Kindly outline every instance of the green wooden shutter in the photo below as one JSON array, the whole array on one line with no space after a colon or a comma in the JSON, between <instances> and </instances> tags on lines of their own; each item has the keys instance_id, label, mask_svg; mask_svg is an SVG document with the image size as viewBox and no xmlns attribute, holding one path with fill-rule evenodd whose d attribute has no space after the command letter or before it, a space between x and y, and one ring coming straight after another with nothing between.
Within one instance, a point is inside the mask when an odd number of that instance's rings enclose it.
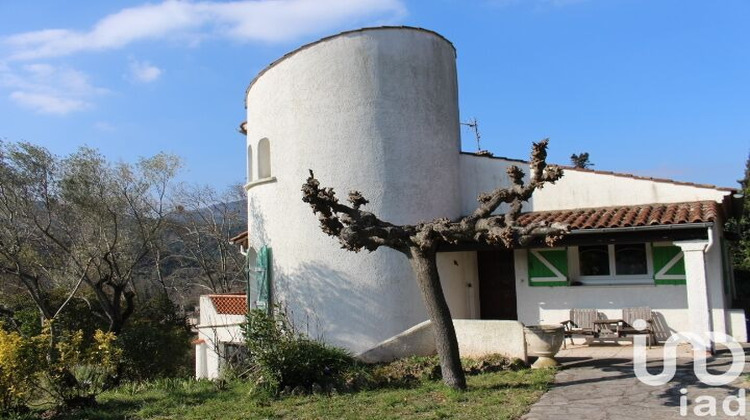
<instances>
[{"instance_id":1,"label":"green wooden shutter","mask_svg":"<svg viewBox=\"0 0 750 420\"><path fill-rule=\"evenodd\" d=\"M529 286L568 286L568 274L567 249L532 249L528 251L528 260Z\"/></svg>"},{"instance_id":2,"label":"green wooden shutter","mask_svg":"<svg viewBox=\"0 0 750 420\"><path fill-rule=\"evenodd\" d=\"M270 299L271 288L270 285L271 276L270 269L271 248L264 246L258 252L256 261L255 272L256 288L258 292L258 296L257 305L258 309L265 309L271 312Z\"/></svg>"},{"instance_id":3,"label":"green wooden shutter","mask_svg":"<svg viewBox=\"0 0 750 420\"><path fill-rule=\"evenodd\" d=\"M686 284L686 277L684 256L680 248L676 246L659 246L655 245L652 247L654 270L654 280L656 285L682 285Z\"/></svg>"}]
</instances>

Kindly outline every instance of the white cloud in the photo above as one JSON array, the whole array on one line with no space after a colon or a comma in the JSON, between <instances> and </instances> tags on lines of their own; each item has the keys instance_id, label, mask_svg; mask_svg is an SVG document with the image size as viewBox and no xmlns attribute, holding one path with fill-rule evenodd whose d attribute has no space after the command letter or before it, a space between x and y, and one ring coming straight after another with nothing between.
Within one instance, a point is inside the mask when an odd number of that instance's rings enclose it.
<instances>
[{"instance_id":1,"label":"white cloud","mask_svg":"<svg viewBox=\"0 0 750 420\"><path fill-rule=\"evenodd\" d=\"M406 10L401 0L286 0L264 1L187 1L167 0L158 4L148 4L125 9L101 18L88 32L68 29L49 29L12 35L1 40L10 49L9 60L27 60L63 56L86 51L96 51L118 49L135 42L153 39L190 39L194 41L207 37L219 37L242 41L280 42L292 40L302 36L323 32L343 24L356 25L372 19L389 22L397 21L405 15Z\"/></svg>"},{"instance_id":2,"label":"white cloud","mask_svg":"<svg viewBox=\"0 0 750 420\"><path fill-rule=\"evenodd\" d=\"M40 113L63 115L91 107L90 98L108 93L106 89L99 88L91 84L87 75L80 71L67 67L58 67L42 63L23 65L17 71L7 65L0 67L0 86L11 91L8 97L17 104Z\"/></svg>"},{"instance_id":3,"label":"white cloud","mask_svg":"<svg viewBox=\"0 0 750 420\"><path fill-rule=\"evenodd\" d=\"M269 42L284 42L301 36L323 31L344 23L351 25L359 23L364 19L377 17L394 20L402 18L407 12L400 0L291 0L289 1L250 1L227 3L214 3L209 6L203 2L205 12L213 15L216 23L222 23L217 28L221 34L239 40L253 40Z\"/></svg>"},{"instance_id":4,"label":"white cloud","mask_svg":"<svg viewBox=\"0 0 750 420\"><path fill-rule=\"evenodd\" d=\"M66 98L49 94L18 91L14 91L9 95L10 99L23 107L28 108L40 113L62 115L88 108L89 104L80 100Z\"/></svg>"},{"instance_id":5,"label":"white cloud","mask_svg":"<svg viewBox=\"0 0 750 420\"><path fill-rule=\"evenodd\" d=\"M79 53L122 49L134 43L155 40L179 41L183 45L194 46L207 39L227 39L239 42L282 42L295 40L301 37L323 33L343 27L356 27L373 23L390 24L398 22L407 12L402 0L244 0L224 1L164 0L160 3L142 5L123 9L101 18L88 29L55 28L16 34L0 38L0 87L9 92L9 98L18 104L38 112L62 115L91 107L94 98L108 92L93 85L86 74L68 67L39 63L40 60L67 56ZM132 59L129 64L129 80L142 83L153 82L161 77L163 70L149 62Z\"/></svg>"},{"instance_id":6,"label":"white cloud","mask_svg":"<svg viewBox=\"0 0 750 420\"><path fill-rule=\"evenodd\" d=\"M148 83L155 81L160 77L163 72L162 70L146 61L139 61L132 58L129 65L130 75L131 79L137 82Z\"/></svg>"}]
</instances>

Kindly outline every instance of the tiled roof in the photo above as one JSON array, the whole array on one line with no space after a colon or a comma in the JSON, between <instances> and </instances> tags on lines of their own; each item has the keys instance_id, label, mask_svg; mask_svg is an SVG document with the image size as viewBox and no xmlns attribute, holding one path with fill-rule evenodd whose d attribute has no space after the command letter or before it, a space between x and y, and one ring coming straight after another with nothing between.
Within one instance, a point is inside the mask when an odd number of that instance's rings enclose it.
<instances>
[{"instance_id":1,"label":"tiled roof","mask_svg":"<svg viewBox=\"0 0 750 420\"><path fill-rule=\"evenodd\" d=\"M208 295L218 314L231 315L245 315L247 312L247 296L243 293L241 294Z\"/></svg>"},{"instance_id":2,"label":"tiled roof","mask_svg":"<svg viewBox=\"0 0 750 420\"><path fill-rule=\"evenodd\" d=\"M519 224L524 225L535 222L560 223L566 224L573 230L651 226L714 222L721 214L721 208L719 203L712 201L700 201L696 202L672 203L576 209L568 210L524 213L518 219Z\"/></svg>"},{"instance_id":3,"label":"tiled roof","mask_svg":"<svg viewBox=\"0 0 750 420\"><path fill-rule=\"evenodd\" d=\"M229 239L229 242L233 244L239 245L246 249L248 248L248 239L249 231L245 231Z\"/></svg>"}]
</instances>

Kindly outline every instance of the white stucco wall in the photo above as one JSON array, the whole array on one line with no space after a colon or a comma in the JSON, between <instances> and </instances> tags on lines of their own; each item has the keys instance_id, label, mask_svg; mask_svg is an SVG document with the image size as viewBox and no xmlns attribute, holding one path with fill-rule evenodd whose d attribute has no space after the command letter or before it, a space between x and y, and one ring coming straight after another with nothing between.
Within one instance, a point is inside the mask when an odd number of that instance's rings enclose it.
<instances>
[{"instance_id":1,"label":"white stucco wall","mask_svg":"<svg viewBox=\"0 0 750 420\"><path fill-rule=\"evenodd\" d=\"M519 321L495 320L454 319L453 323L461 357L479 357L491 354L501 354L511 358L515 358L527 361L526 343L523 326ZM436 348L433 329L431 321L425 321L393 337L387 339L364 352L357 355L359 359L368 363L387 362L397 359L414 355L425 356L436 354Z\"/></svg>"},{"instance_id":2,"label":"white stucco wall","mask_svg":"<svg viewBox=\"0 0 750 420\"><path fill-rule=\"evenodd\" d=\"M619 318L623 307L650 306L664 324L661 328L663 335L670 331L691 331L687 306L687 286L662 285L658 286L584 286L562 287L528 287L526 251L516 251L517 300L519 320L525 323L555 323L569 319L569 308L597 308L609 318ZM524 211L541 211L610 206L712 200L721 203L730 191L721 189L650 180L571 169L566 169L562 179L535 192L529 203L524 205ZM508 185L506 167L516 165L528 172L528 164L508 160L463 154L460 158L461 170L462 214L469 214L476 206L476 195L491 190L498 185ZM730 332L727 309L731 296L724 286L724 279L719 224L711 228L714 245L709 247L704 256L708 301L710 309L710 324L714 331ZM506 211L503 206L498 212Z\"/></svg>"},{"instance_id":3,"label":"white stucco wall","mask_svg":"<svg viewBox=\"0 0 750 420\"><path fill-rule=\"evenodd\" d=\"M536 323L553 324L569 319L569 309L574 308L596 308L609 319L621 318L623 308L645 306L651 307L655 314L659 339L664 340L673 332L685 332L694 330L690 320L687 295L689 287L695 287L696 280L688 271L687 285L618 285L551 287L528 286L528 255L526 250L516 250L515 258L516 284L519 320L527 325ZM702 241L707 249L703 255L705 274L705 288L710 309L710 321L713 331L732 333L728 319L729 296L725 294L721 249L718 240L720 232L718 226L712 226L713 246L708 247L709 241Z\"/></svg>"},{"instance_id":4,"label":"white stucco wall","mask_svg":"<svg viewBox=\"0 0 750 420\"><path fill-rule=\"evenodd\" d=\"M728 322L730 326L731 335L735 341L742 342L748 342L748 337L745 311L742 309L733 309L728 311Z\"/></svg>"},{"instance_id":5,"label":"white stucco wall","mask_svg":"<svg viewBox=\"0 0 750 420\"><path fill-rule=\"evenodd\" d=\"M722 252L722 247L720 241L721 231L720 227L715 225L712 229L712 243L705 252L706 272L706 279L707 285L709 306L711 307L711 318L713 331L718 331L726 333L731 333L729 327L727 311L731 305L731 298L727 292L724 281L724 270Z\"/></svg>"},{"instance_id":6,"label":"white stucco wall","mask_svg":"<svg viewBox=\"0 0 750 420\"><path fill-rule=\"evenodd\" d=\"M516 285L519 321L527 325L538 324L555 324L570 319L569 312L571 308L594 308L611 319L622 319L622 309L628 307L649 306L657 314L657 318L664 321L660 326L663 331L690 331L687 313L686 285L656 285L589 286L549 287L529 286L527 250L516 250L515 255Z\"/></svg>"},{"instance_id":7,"label":"white stucco wall","mask_svg":"<svg viewBox=\"0 0 750 420\"><path fill-rule=\"evenodd\" d=\"M366 209L393 223L412 223L437 217L457 217L475 210L477 195L508 183L505 169L511 164L526 165L499 159L460 154L455 52L451 44L433 32L411 28L377 28L340 34L296 50L266 69L252 83L247 91L248 203L250 246L255 249L268 245L272 250L272 301L286 306L298 328L313 337L360 352L427 319L408 261L403 255L389 249L355 254L341 249L336 240L323 234L309 206L302 202L300 189L311 168L324 187L333 187L342 201L352 189L360 190L370 202ZM524 323L558 322L567 318L570 307L596 307L611 317L619 317L622 307L648 305L662 315L671 329L687 328L685 286L624 286L528 288L524 272L517 272L518 315ZM536 192L526 211L706 200L721 201L728 191L567 169L564 179ZM472 252L439 253L438 263L447 300L454 318L479 318L476 254ZM720 302L713 275L720 267L711 255L707 270L712 283L710 300ZM271 158L266 162L258 145L268 143ZM723 317L716 315L714 325L721 326ZM516 261L517 270L527 266Z\"/></svg>"},{"instance_id":8,"label":"white stucco wall","mask_svg":"<svg viewBox=\"0 0 750 420\"><path fill-rule=\"evenodd\" d=\"M273 300L287 305L298 326L312 336L358 352L427 319L408 261L403 255L388 249L355 254L341 249L336 240L323 234L309 206L302 202L300 189L312 168L323 185L333 187L343 201L351 189L360 190L371 203L365 208L394 223L413 223L438 216L459 217L459 136L455 52L451 44L438 35L424 30L391 28L357 31L326 39L292 53L260 75L247 92L247 141L255 157L260 139L270 140L272 182L248 185L250 245L256 249L264 245L272 247L272 272Z\"/></svg>"},{"instance_id":9,"label":"white stucco wall","mask_svg":"<svg viewBox=\"0 0 750 420\"><path fill-rule=\"evenodd\" d=\"M243 335L240 325L245 322L245 315L230 315L218 314L209 296L201 296L199 301L200 313L199 323L196 327L198 331L198 344L196 344L196 377L213 379L218 378L222 364L221 360L223 349L223 343L243 343Z\"/></svg>"},{"instance_id":10,"label":"white stucco wall","mask_svg":"<svg viewBox=\"0 0 750 420\"><path fill-rule=\"evenodd\" d=\"M547 185L542 189L535 191L529 203L524 205L524 211L541 211L622 205L630 205L710 200L721 202L730 192L725 190L649 180L570 169L566 169L563 177L553 185ZM511 165L518 165L528 174L528 164L503 159L461 154L460 160L462 212L467 215L477 207L476 199L479 193L490 191L498 186L510 184L505 169Z\"/></svg>"},{"instance_id":11,"label":"white stucco wall","mask_svg":"<svg viewBox=\"0 0 750 420\"><path fill-rule=\"evenodd\" d=\"M525 362L527 358L525 335L522 322L507 320L475 320L455 319L454 324L461 357L479 357L491 354L502 354L508 357L521 359Z\"/></svg>"}]
</instances>

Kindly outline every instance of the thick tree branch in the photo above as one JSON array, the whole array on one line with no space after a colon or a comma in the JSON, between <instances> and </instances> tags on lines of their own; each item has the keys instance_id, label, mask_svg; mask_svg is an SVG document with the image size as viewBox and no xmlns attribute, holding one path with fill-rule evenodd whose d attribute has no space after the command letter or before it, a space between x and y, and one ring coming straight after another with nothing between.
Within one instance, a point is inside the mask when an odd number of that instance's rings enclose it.
<instances>
[{"instance_id":1,"label":"thick tree branch","mask_svg":"<svg viewBox=\"0 0 750 420\"><path fill-rule=\"evenodd\" d=\"M397 226L381 220L371 213L359 209L368 202L359 191L350 191L348 199L351 206L340 203L332 188L321 188L318 180L314 177L314 173L310 169L310 176L302 187L303 201L311 205L314 214L318 214L318 218L322 231L331 236L337 237L343 248L352 251L357 252L364 248L371 252L382 246L387 246L405 253L408 252L409 234L407 227Z\"/></svg>"},{"instance_id":2,"label":"thick tree branch","mask_svg":"<svg viewBox=\"0 0 750 420\"><path fill-rule=\"evenodd\" d=\"M52 318L56 318L62 311L72 299L79 289L84 280L86 273L83 273L79 278L75 286L66 299L58 308ZM88 270L92 262L92 259L89 259L86 269Z\"/></svg>"},{"instance_id":3,"label":"thick tree branch","mask_svg":"<svg viewBox=\"0 0 750 420\"><path fill-rule=\"evenodd\" d=\"M508 166L509 185L478 196L479 206L472 214L454 221L444 218L440 218L414 225L393 225L360 208L369 202L357 191L350 192L348 198L349 205L340 203L332 188L321 188L311 169L306 183L302 185L303 201L309 204L317 215L323 232L338 239L344 249L356 252L364 248L372 252L383 245L403 252L410 260L427 309L436 331L436 343L445 382L455 388L465 388L465 380L460 365L458 346L450 313L442 291L436 261L436 254L440 244L481 243L508 248L528 246L542 237L549 246L567 232L567 226L560 224L533 223L522 226L517 222L524 202L530 199L534 191L549 182L553 183L563 175L562 170L555 166L547 166L546 162L548 139L533 145L529 164L530 174L528 182L524 181L526 174L517 166ZM503 204L508 204L508 209L504 214L492 215Z\"/></svg>"}]
</instances>

